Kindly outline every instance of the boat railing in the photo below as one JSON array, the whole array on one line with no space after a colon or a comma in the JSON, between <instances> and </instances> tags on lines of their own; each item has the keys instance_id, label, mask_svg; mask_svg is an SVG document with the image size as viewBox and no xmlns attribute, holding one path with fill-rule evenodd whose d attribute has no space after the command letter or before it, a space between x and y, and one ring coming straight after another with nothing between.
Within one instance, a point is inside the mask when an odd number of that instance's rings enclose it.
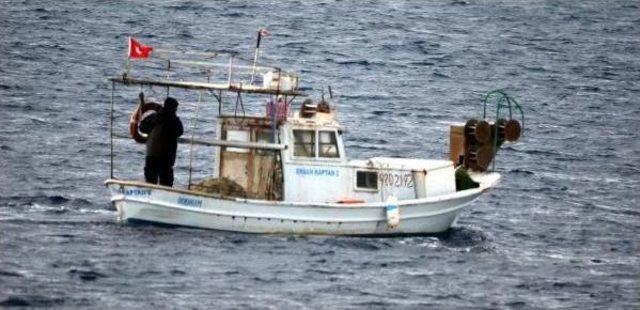
<instances>
[{"instance_id":1,"label":"boat railing","mask_svg":"<svg viewBox=\"0 0 640 310\"><path fill-rule=\"evenodd\" d=\"M196 125L201 117L198 112L199 107L204 104L205 94L211 94L218 102L218 116L223 116L225 111L223 101L235 100L235 108L233 117L245 121L245 116L242 94L266 95L270 97L267 101L256 100L267 104L280 101L281 97L288 106L297 96L308 96L298 88L296 73L273 66L257 65L239 57L237 53L219 52L205 52L155 49L152 57L142 60L129 59L123 73L108 79L111 83L110 130L110 177L114 179L114 138L127 138L114 132L115 114L115 94L116 84L128 86L140 86L140 91L147 87L155 94L154 87L166 88L166 95L170 96L170 89L196 90L198 97L193 116L190 138L179 138L177 142L190 144L189 151L188 176L187 189L192 186L192 174L193 146L198 145L228 148L256 149L276 152L287 149L285 144L260 142L220 140L200 140L195 137ZM272 113L269 122L273 136L271 141L278 141L278 124L277 113ZM223 97L223 92L231 92L236 94ZM265 80L254 79L256 74Z\"/></svg>"},{"instance_id":2,"label":"boat railing","mask_svg":"<svg viewBox=\"0 0 640 310\"><path fill-rule=\"evenodd\" d=\"M206 82L184 81L178 81L167 79L139 78L124 74L121 76L117 76L110 78L110 81L126 85L156 86L172 88L171 87L186 89L220 91L226 91L240 93L251 93L271 95L298 96L306 96L306 93L295 90L282 90L262 87L248 84L236 83L216 83Z\"/></svg>"},{"instance_id":3,"label":"boat railing","mask_svg":"<svg viewBox=\"0 0 640 310\"><path fill-rule=\"evenodd\" d=\"M283 144L273 143L251 142L240 141L226 140L207 140L188 138L183 138L181 137L177 139L179 143L198 145L206 146L221 147L228 147L248 149L273 150L283 150L287 149L287 146ZM113 136L120 139L131 139L128 135L114 133Z\"/></svg>"},{"instance_id":4,"label":"boat railing","mask_svg":"<svg viewBox=\"0 0 640 310\"><path fill-rule=\"evenodd\" d=\"M234 52L212 52L186 51L167 49L156 49L150 58L139 60L129 58L123 74L109 79L113 82L128 85L154 86L204 90L291 96L307 96L302 91L298 90L298 77L295 72L283 70L277 66L259 65L244 59ZM270 81L265 81L266 77Z\"/></svg>"}]
</instances>

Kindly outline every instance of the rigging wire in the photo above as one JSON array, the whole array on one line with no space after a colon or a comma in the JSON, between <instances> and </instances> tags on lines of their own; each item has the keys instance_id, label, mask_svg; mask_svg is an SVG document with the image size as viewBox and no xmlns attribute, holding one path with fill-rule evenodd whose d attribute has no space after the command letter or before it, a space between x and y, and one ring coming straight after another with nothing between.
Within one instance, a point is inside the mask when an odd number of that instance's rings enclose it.
<instances>
[{"instance_id":1,"label":"rigging wire","mask_svg":"<svg viewBox=\"0 0 640 310\"><path fill-rule=\"evenodd\" d=\"M112 81L111 94L110 120L110 178L113 179L114 177L114 162L113 143L113 139L114 135L113 131L114 115L114 98L115 86L115 82Z\"/></svg>"},{"instance_id":2,"label":"rigging wire","mask_svg":"<svg viewBox=\"0 0 640 310\"><path fill-rule=\"evenodd\" d=\"M189 155L189 164L188 187L189 191L191 188L192 173L193 151L193 143L195 136L195 131L198 118L199 109L202 101L203 95L202 91L199 91L198 98L194 115L192 122L192 132L190 144Z\"/></svg>"},{"instance_id":3,"label":"rigging wire","mask_svg":"<svg viewBox=\"0 0 640 310\"><path fill-rule=\"evenodd\" d=\"M239 105L242 110L242 115L241 122L245 122L244 121L246 117L246 113L242 98L241 93L242 92L238 92L237 95L235 107L234 112L234 120L237 120L238 108ZM241 89L242 85L240 82L240 87Z\"/></svg>"}]
</instances>

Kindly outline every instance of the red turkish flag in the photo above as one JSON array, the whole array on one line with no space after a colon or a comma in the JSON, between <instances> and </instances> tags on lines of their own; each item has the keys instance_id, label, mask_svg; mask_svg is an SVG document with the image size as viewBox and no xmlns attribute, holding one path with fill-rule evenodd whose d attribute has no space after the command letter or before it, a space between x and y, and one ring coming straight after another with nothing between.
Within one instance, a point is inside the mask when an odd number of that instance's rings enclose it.
<instances>
[{"instance_id":1,"label":"red turkish flag","mask_svg":"<svg viewBox=\"0 0 640 310\"><path fill-rule=\"evenodd\" d=\"M147 46L133 39L133 37L130 37L129 43L128 56L129 58L144 59L149 58L153 49L151 46Z\"/></svg>"}]
</instances>

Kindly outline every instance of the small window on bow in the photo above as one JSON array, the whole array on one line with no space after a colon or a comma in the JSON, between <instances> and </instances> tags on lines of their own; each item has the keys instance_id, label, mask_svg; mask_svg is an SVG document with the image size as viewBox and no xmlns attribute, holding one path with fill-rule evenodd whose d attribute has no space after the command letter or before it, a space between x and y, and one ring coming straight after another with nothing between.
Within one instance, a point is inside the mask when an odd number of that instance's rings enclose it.
<instances>
[{"instance_id":1,"label":"small window on bow","mask_svg":"<svg viewBox=\"0 0 640 310\"><path fill-rule=\"evenodd\" d=\"M378 188L378 183L377 172L373 171L357 171L356 174L356 188L358 189L373 190L377 190Z\"/></svg>"}]
</instances>

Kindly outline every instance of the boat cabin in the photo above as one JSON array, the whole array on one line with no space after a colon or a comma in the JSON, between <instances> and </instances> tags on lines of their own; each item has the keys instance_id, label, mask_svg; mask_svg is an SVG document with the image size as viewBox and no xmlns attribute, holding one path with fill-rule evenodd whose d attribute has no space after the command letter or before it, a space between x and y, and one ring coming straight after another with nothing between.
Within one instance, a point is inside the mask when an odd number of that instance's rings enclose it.
<instances>
[{"instance_id":1,"label":"boat cabin","mask_svg":"<svg viewBox=\"0 0 640 310\"><path fill-rule=\"evenodd\" d=\"M387 201L392 196L399 200L422 198L456 192L453 162L446 160L427 160L377 157L366 160L349 160L343 142L343 131L336 119L335 110L322 109L322 103L317 106L304 103L299 110L277 118L267 115L263 117L249 117L219 116L218 121L217 139L230 145L217 148L215 159L216 166L214 177L231 179L246 191L247 198L301 202L339 202L347 204L354 203Z\"/></svg>"}]
</instances>

